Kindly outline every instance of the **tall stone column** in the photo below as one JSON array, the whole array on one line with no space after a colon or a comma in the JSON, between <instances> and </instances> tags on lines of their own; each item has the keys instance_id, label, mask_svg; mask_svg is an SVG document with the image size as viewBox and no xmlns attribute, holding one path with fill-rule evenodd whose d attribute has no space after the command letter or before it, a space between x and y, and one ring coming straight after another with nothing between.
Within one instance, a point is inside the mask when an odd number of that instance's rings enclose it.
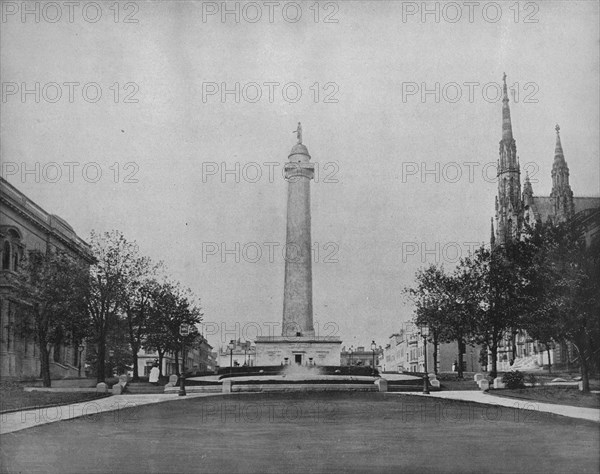
<instances>
[{"instance_id":1,"label":"tall stone column","mask_svg":"<svg viewBox=\"0 0 600 474\"><path fill-rule=\"evenodd\" d=\"M310 187L310 181L314 176L314 164L309 162L310 158L307 148L302 144L301 127L299 123L298 134L298 143L293 147L289 156L289 161L285 166L285 176L288 183L287 222L286 251L282 337L314 337L312 297L311 232Z\"/></svg>"},{"instance_id":2,"label":"tall stone column","mask_svg":"<svg viewBox=\"0 0 600 474\"><path fill-rule=\"evenodd\" d=\"M341 338L334 336L315 336L313 324L312 290L310 180L314 178L314 167L307 149L302 143L302 129L299 123L297 130L298 142L292 149L289 155L289 160L285 165L285 176L288 183L286 252L282 335L278 336L272 335L256 337L256 365L277 366L284 364L335 366L340 365Z\"/></svg>"}]
</instances>

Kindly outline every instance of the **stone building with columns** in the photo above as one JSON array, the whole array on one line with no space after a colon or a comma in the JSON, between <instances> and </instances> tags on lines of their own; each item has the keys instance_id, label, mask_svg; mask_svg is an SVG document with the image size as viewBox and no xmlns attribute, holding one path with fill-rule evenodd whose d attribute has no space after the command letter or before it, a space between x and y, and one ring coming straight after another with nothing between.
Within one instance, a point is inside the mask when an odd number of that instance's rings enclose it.
<instances>
[{"instance_id":1,"label":"stone building with columns","mask_svg":"<svg viewBox=\"0 0 600 474\"><path fill-rule=\"evenodd\" d=\"M584 226L584 237L588 246L600 237L600 196L576 196L572 190L569 181L570 172L564 155L559 126L555 126L555 139L554 156L551 174L552 188L549 196L536 196L528 176L526 174L522 190L520 166L516 143L512 129L512 124L505 74L504 76L502 107L502 137L499 143L498 176L498 193L495 199L495 231L493 218L491 229L491 246L503 245L507 242L521 238L524 229L527 225L533 226L538 222L563 222L569 220L579 220ZM526 369L547 365L549 361L553 364L565 364L572 360L572 348L567 344L556 345L548 354L540 344L528 337L524 331L515 331L513 336L502 341L498 351L498 370L508 370L511 366ZM513 362L513 349L517 356Z\"/></svg>"},{"instance_id":2,"label":"stone building with columns","mask_svg":"<svg viewBox=\"0 0 600 474\"><path fill-rule=\"evenodd\" d=\"M17 330L19 319L24 317L23 306L17 295L17 273L21 261L27 252L34 251L45 252L52 249L61 249L77 259L90 264L93 260L89 245L79 237L68 223L56 215L49 213L18 190L4 179L0 177L0 374L0 378L17 380L40 377L39 348L33 334L23 334ZM84 376L85 346L58 344L52 348L50 355L50 369L52 378L58 378Z\"/></svg>"}]
</instances>

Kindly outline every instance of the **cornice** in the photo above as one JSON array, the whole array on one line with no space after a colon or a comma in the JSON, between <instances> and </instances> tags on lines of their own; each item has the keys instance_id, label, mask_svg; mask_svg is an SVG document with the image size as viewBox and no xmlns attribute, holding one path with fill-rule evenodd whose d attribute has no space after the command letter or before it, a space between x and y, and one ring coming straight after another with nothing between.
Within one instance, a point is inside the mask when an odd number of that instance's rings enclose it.
<instances>
[{"instance_id":1,"label":"cornice","mask_svg":"<svg viewBox=\"0 0 600 474\"><path fill-rule=\"evenodd\" d=\"M26 209L20 204L4 193L0 193L0 202L4 204L15 212L21 217L33 224L46 233L57 239L67 247L89 263L93 263L93 257L90 251L84 248L74 241L53 228L47 223L42 221L34 214Z\"/></svg>"}]
</instances>

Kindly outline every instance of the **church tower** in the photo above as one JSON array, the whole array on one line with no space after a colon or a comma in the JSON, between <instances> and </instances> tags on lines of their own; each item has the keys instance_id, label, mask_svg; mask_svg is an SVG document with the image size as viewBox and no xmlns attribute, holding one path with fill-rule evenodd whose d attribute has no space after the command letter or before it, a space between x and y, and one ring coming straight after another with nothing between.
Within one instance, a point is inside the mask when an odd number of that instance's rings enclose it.
<instances>
[{"instance_id":1,"label":"church tower","mask_svg":"<svg viewBox=\"0 0 600 474\"><path fill-rule=\"evenodd\" d=\"M523 218L520 185L520 167L516 151L516 143L513 137L508 95L506 81L506 73L503 77L502 140L500 140L497 179L498 177L498 194L496 198L496 237L495 242L500 245L517 238L522 225Z\"/></svg>"},{"instance_id":2,"label":"church tower","mask_svg":"<svg viewBox=\"0 0 600 474\"><path fill-rule=\"evenodd\" d=\"M535 203L532 185L528 173L526 173L525 181L523 187L522 195L523 201L523 218L524 224L531 226L535 225L538 218L537 209Z\"/></svg>"},{"instance_id":3,"label":"church tower","mask_svg":"<svg viewBox=\"0 0 600 474\"><path fill-rule=\"evenodd\" d=\"M560 136L560 127L556 124L556 138L555 155L552 170L552 190L550 195L554 208L554 221L559 222L564 221L572 217L574 213L573 193L569 183L569 170L563 153Z\"/></svg>"}]
</instances>

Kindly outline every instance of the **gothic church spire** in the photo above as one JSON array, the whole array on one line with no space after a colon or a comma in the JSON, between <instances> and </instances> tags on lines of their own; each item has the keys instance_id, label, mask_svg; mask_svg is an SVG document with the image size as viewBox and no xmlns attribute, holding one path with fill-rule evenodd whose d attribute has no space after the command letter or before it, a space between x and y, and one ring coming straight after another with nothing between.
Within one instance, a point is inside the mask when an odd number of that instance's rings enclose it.
<instances>
[{"instance_id":1,"label":"gothic church spire","mask_svg":"<svg viewBox=\"0 0 600 474\"><path fill-rule=\"evenodd\" d=\"M498 183L497 208L496 217L497 221L496 240L500 246L510 240L516 240L523 220L520 179L520 168L517 155L516 144L513 134L506 78L506 74L503 75L502 136L499 146L498 173L497 171Z\"/></svg>"},{"instance_id":2,"label":"gothic church spire","mask_svg":"<svg viewBox=\"0 0 600 474\"><path fill-rule=\"evenodd\" d=\"M509 101L507 89L506 79L506 75L504 72L503 77L503 96L502 103L503 101L502 120L502 139L508 141L513 139L511 118L510 114Z\"/></svg>"},{"instance_id":3,"label":"gothic church spire","mask_svg":"<svg viewBox=\"0 0 600 474\"><path fill-rule=\"evenodd\" d=\"M558 222L569 219L574 213L573 193L569 183L569 169L564 157L560 135L560 126L556 125L556 135L555 154L552 169L552 190L550 196L552 198L554 206L554 220Z\"/></svg>"}]
</instances>

